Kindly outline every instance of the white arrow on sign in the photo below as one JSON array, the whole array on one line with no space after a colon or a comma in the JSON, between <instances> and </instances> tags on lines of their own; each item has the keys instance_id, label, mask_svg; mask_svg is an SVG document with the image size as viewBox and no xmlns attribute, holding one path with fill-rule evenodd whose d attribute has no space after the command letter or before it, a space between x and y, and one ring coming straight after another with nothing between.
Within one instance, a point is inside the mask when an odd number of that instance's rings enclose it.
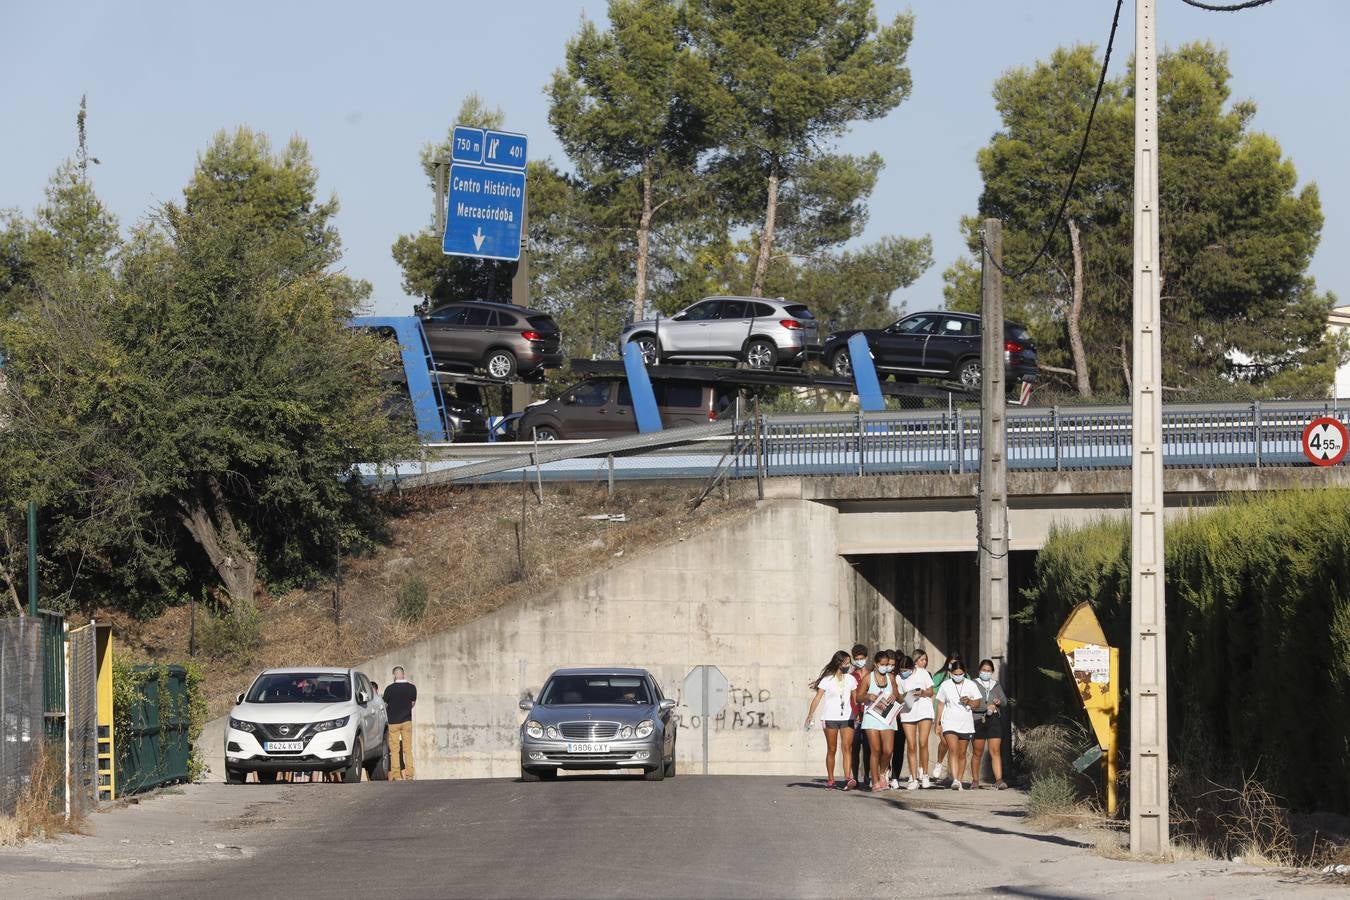
<instances>
[{"instance_id":1,"label":"white arrow on sign","mask_svg":"<svg viewBox=\"0 0 1350 900\"><path fill-rule=\"evenodd\" d=\"M474 242L475 250L480 250L486 236L482 232L480 224L477 229L476 233L472 237Z\"/></svg>"}]
</instances>

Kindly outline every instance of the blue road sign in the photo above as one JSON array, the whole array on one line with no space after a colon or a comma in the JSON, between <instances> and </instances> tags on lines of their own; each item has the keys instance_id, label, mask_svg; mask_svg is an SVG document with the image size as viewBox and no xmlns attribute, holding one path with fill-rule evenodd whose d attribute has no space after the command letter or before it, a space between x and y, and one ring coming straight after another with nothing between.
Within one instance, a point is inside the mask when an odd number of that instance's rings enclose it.
<instances>
[{"instance_id":1,"label":"blue road sign","mask_svg":"<svg viewBox=\"0 0 1350 900\"><path fill-rule=\"evenodd\" d=\"M444 254L513 261L519 260L525 197L525 172L454 163L450 168L446 228L443 238Z\"/></svg>"},{"instance_id":2,"label":"blue road sign","mask_svg":"<svg viewBox=\"0 0 1350 900\"><path fill-rule=\"evenodd\" d=\"M527 152L527 139L526 135L489 130L485 132L485 139L482 164L523 170L526 166Z\"/></svg>"},{"instance_id":3,"label":"blue road sign","mask_svg":"<svg viewBox=\"0 0 1350 900\"><path fill-rule=\"evenodd\" d=\"M479 164L483 163L484 137L484 131L480 129L456 125L453 130L452 137L451 157L453 162L459 162Z\"/></svg>"}]
</instances>

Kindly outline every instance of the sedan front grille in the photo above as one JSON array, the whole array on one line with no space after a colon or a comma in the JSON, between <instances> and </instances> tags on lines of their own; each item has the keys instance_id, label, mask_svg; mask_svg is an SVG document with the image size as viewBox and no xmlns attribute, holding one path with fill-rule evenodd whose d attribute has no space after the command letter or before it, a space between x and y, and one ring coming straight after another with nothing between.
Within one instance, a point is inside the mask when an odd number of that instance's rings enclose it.
<instances>
[{"instance_id":1,"label":"sedan front grille","mask_svg":"<svg viewBox=\"0 0 1350 900\"><path fill-rule=\"evenodd\" d=\"M546 758L551 761L565 762L569 761L576 762L600 762L629 760L633 755L633 751L625 751L602 753L578 753L550 752L546 753Z\"/></svg>"},{"instance_id":2,"label":"sedan front grille","mask_svg":"<svg viewBox=\"0 0 1350 900\"><path fill-rule=\"evenodd\" d=\"M580 721L560 723L558 727L561 735L569 741L591 741L612 739L617 736L619 729L619 723L613 722Z\"/></svg>"}]
</instances>

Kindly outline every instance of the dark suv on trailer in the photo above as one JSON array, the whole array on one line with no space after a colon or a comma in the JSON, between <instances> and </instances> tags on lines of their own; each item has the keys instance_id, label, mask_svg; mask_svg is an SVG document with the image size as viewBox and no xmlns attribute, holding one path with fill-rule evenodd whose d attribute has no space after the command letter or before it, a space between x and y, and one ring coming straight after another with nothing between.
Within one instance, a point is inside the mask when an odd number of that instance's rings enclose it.
<instances>
[{"instance_id":1,"label":"dark suv on trailer","mask_svg":"<svg viewBox=\"0 0 1350 900\"><path fill-rule=\"evenodd\" d=\"M981 382L981 324L979 315L937 310L908 315L883 329L849 330L830 333L822 349L822 360L840 377L852 377L852 367L846 344L850 337L858 333L864 333L879 374L932 377L958 382L968 390L978 389ZM1008 380L1035 382L1038 374L1037 355L1030 333L1019 323L1006 321L1004 331L1004 358Z\"/></svg>"},{"instance_id":2,"label":"dark suv on trailer","mask_svg":"<svg viewBox=\"0 0 1350 900\"><path fill-rule=\"evenodd\" d=\"M481 301L462 301L441 305L422 316L422 325L435 362L439 367L481 369L491 378L506 381L518 375L525 378L541 378L544 369L560 368L564 361L560 330L550 315L541 311L504 303Z\"/></svg>"},{"instance_id":3,"label":"dark suv on trailer","mask_svg":"<svg viewBox=\"0 0 1350 900\"><path fill-rule=\"evenodd\" d=\"M637 433L636 416L627 380L599 378L586 380L568 388L552 400L537 402L527 407L520 419L517 432L519 440L599 439L614 438ZM735 404L736 387L675 380L652 379L653 393L664 428L705 424L715 420Z\"/></svg>"}]
</instances>

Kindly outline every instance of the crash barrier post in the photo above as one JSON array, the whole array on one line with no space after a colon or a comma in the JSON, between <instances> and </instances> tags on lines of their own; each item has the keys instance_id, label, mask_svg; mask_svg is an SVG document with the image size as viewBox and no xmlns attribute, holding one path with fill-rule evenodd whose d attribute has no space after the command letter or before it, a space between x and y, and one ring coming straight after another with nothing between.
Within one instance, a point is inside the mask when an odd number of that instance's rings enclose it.
<instances>
[{"instance_id":1,"label":"crash barrier post","mask_svg":"<svg viewBox=\"0 0 1350 900\"><path fill-rule=\"evenodd\" d=\"M189 776L189 705L187 673L181 665L162 666L134 666L129 669L135 676L136 695L127 712L116 714L116 769L117 797L126 796L169 784L187 781Z\"/></svg>"}]
</instances>

